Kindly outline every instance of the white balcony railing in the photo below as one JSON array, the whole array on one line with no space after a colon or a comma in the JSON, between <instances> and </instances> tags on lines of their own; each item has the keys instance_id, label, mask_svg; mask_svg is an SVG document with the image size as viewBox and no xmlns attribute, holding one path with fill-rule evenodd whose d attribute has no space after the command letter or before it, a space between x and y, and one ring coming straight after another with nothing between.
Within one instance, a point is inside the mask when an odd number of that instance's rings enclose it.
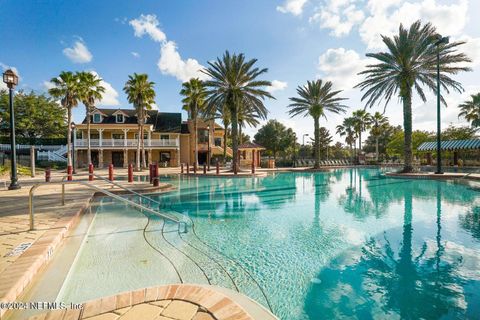
<instances>
[{"instance_id":1,"label":"white balcony railing","mask_svg":"<svg viewBox=\"0 0 480 320\"><path fill-rule=\"evenodd\" d=\"M93 147L137 147L137 139L90 139L90 146ZM144 142L145 147L179 147L179 138L175 139L145 139ZM77 139L75 143L77 147L87 147L87 139Z\"/></svg>"}]
</instances>

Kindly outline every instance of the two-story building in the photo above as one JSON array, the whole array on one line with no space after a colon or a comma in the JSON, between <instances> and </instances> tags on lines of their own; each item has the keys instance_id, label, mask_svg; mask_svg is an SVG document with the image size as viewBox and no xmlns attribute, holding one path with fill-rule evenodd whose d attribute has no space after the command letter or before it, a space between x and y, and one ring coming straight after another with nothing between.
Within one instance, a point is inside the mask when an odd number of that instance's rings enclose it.
<instances>
[{"instance_id":1,"label":"two-story building","mask_svg":"<svg viewBox=\"0 0 480 320\"><path fill-rule=\"evenodd\" d=\"M91 114L90 137L90 143L92 162L96 167L103 167L111 163L116 167L127 167L129 163L135 164L139 129L135 110L129 109L95 109ZM194 163L194 147L193 122L189 120L182 122L181 113L168 113L155 110L148 110L143 132L147 163L160 163L161 165L174 167L184 163ZM224 141L224 129L213 121L204 121L198 120L197 133L199 160L200 164L206 163L208 156L223 155ZM76 167L87 167L87 127L86 119L82 123L77 125L74 137L75 153ZM231 157L231 149L227 147L227 154Z\"/></svg>"}]
</instances>

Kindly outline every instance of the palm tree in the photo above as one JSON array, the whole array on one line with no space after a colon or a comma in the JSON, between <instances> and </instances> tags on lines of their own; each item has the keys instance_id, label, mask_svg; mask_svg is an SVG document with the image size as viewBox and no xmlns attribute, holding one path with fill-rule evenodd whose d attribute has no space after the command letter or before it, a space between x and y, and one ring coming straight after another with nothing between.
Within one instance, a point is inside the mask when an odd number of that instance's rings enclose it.
<instances>
[{"instance_id":1,"label":"palm tree","mask_svg":"<svg viewBox=\"0 0 480 320\"><path fill-rule=\"evenodd\" d=\"M52 97L61 99L61 104L67 111L67 164L69 167L72 166L71 149L71 130L72 112L72 108L77 106L80 99L79 92L79 84L77 76L70 72L62 71L59 76L50 80L50 81L54 86L48 92Z\"/></svg>"},{"instance_id":2,"label":"palm tree","mask_svg":"<svg viewBox=\"0 0 480 320\"><path fill-rule=\"evenodd\" d=\"M315 81L307 81L307 84L303 86L298 86L297 91L298 97L291 97L289 100L293 102L287 107L291 108L288 113L293 117L302 114L305 116L311 116L314 120L314 147L315 163L314 168L320 168L320 141L319 132L320 128L319 121L321 116L327 119L326 114L327 111L336 114L345 113L347 106L342 105L341 101L347 99L336 96L342 91L333 91L331 81L324 82L320 79Z\"/></svg>"},{"instance_id":3,"label":"palm tree","mask_svg":"<svg viewBox=\"0 0 480 320\"><path fill-rule=\"evenodd\" d=\"M239 114L243 107L247 106L249 115L257 115L260 119L265 119L268 111L264 105L264 98L274 98L271 94L263 89L272 84L268 81L256 79L269 70L265 68L261 69L254 66L258 59L253 59L246 61L244 54L231 54L227 50L222 58L218 58L213 62L208 62L209 67L201 71L212 78L205 83L208 88L207 109L207 114L213 114L212 110L218 110L218 106L225 106L228 110L232 127L232 139L233 159L232 164L235 173L238 168L238 138Z\"/></svg>"},{"instance_id":4,"label":"palm tree","mask_svg":"<svg viewBox=\"0 0 480 320\"><path fill-rule=\"evenodd\" d=\"M375 112L375 114L371 116L371 128L370 133L374 138L375 136L375 143L376 161L380 160L379 159L379 138L381 135L385 130L388 125L388 118L379 112Z\"/></svg>"},{"instance_id":5,"label":"palm tree","mask_svg":"<svg viewBox=\"0 0 480 320\"><path fill-rule=\"evenodd\" d=\"M414 89L425 103L426 99L422 86L426 86L436 93L437 50L440 56L439 62L441 73L440 79L443 90L449 93L450 87L459 92L463 90L461 84L448 76L463 71L470 71L463 63L471 61L466 55L455 50L465 42L454 42L447 44L436 44L439 37L435 28L429 23L423 25L418 20L407 29L401 24L399 28L399 34L393 37L382 36L383 42L388 47L388 52L368 53L367 57L378 60L377 64L368 65L366 70L359 73L365 76L365 80L356 86L366 91L361 100L366 100L366 106L371 107L385 98L385 108L392 97L398 95L403 104L403 123L405 134L404 143L405 155L404 173L413 171L412 136L412 98ZM442 95L441 100L445 106L446 102Z\"/></svg>"},{"instance_id":6,"label":"palm tree","mask_svg":"<svg viewBox=\"0 0 480 320\"><path fill-rule=\"evenodd\" d=\"M90 130L91 122L91 115L95 107L95 101L101 100L102 96L106 89L101 85L102 79L97 76L97 75L90 72L77 72L76 77L78 78L79 92L79 97L86 109L87 131L87 163L90 164L91 162Z\"/></svg>"},{"instance_id":7,"label":"palm tree","mask_svg":"<svg viewBox=\"0 0 480 320\"><path fill-rule=\"evenodd\" d=\"M360 155L362 152L362 132L367 130L370 126L371 122L371 116L369 113L362 109L353 112L352 116L354 123L354 127L358 135L359 145L359 149Z\"/></svg>"},{"instance_id":8,"label":"palm tree","mask_svg":"<svg viewBox=\"0 0 480 320\"><path fill-rule=\"evenodd\" d=\"M459 117L464 117L467 121L471 122L472 127L480 128L480 93L475 94L477 95L471 95L471 100L467 101L466 101L458 107L462 110L459 114Z\"/></svg>"},{"instance_id":9,"label":"palm tree","mask_svg":"<svg viewBox=\"0 0 480 320\"><path fill-rule=\"evenodd\" d=\"M205 102L206 94L206 89L203 82L197 78L191 78L188 82L184 82L181 89L180 94L185 97L182 101L183 105L183 109L188 112L189 119L193 121L194 141L194 166L197 167L198 165L198 147L197 134L198 118L204 111Z\"/></svg>"},{"instance_id":10,"label":"palm tree","mask_svg":"<svg viewBox=\"0 0 480 320\"><path fill-rule=\"evenodd\" d=\"M354 126L354 120L352 117L348 117L343 119L343 121L341 125L337 125L336 129L336 133L340 135L341 136L345 136L345 142L349 145L350 151L351 161L355 157L355 153L353 151L352 145L356 146L356 132Z\"/></svg>"},{"instance_id":11,"label":"palm tree","mask_svg":"<svg viewBox=\"0 0 480 320\"><path fill-rule=\"evenodd\" d=\"M137 152L136 155L136 170L138 171L146 167L145 151L144 146L144 124L147 116L146 114L146 110L150 110L155 98L154 83L149 81L147 74L140 74L134 73L133 75L129 75L129 79L126 83L123 89L127 96L128 102L133 104L136 111L138 122ZM140 169L140 147L141 145L142 159L142 166Z\"/></svg>"}]
</instances>

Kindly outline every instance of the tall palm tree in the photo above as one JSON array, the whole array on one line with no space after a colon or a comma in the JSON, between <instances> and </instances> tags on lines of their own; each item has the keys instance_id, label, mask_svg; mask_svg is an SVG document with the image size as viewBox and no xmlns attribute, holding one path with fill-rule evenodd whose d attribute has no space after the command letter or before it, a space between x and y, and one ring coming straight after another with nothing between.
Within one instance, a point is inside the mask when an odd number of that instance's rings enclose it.
<instances>
[{"instance_id":1,"label":"tall palm tree","mask_svg":"<svg viewBox=\"0 0 480 320\"><path fill-rule=\"evenodd\" d=\"M79 84L77 76L71 72L62 71L59 76L51 79L50 82L54 85L48 92L52 97L61 99L61 104L67 111L67 165L72 167L71 148L71 130L72 112L72 108L77 106L80 99L79 92Z\"/></svg>"},{"instance_id":2,"label":"tall palm tree","mask_svg":"<svg viewBox=\"0 0 480 320\"><path fill-rule=\"evenodd\" d=\"M471 123L472 127L480 128L480 93L475 94L477 95L471 95L471 100L467 101L466 101L462 104L458 105L462 112L459 113L459 117L463 117L468 121Z\"/></svg>"},{"instance_id":3,"label":"tall palm tree","mask_svg":"<svg viewBox=\"0 0 480 320\"><path fill-rule=\"evenodd\" d=\"M370 126L371 122L371 116L369 113L362 109L358 110L357 110L352 113L352 117L354 120L354 126L356 131L358 135L359 145L359 149L360 155L362 152L362 132L366 131Z\"/></svg>"},{"instance_id":4,"label":"tall palm tree","mask_svg":"<svg viewBox=\"0 0 480 320\"><path fill-rule=\"evenodd\" d=\"M356 132L354 126L354 120L352 117L348 117L343 119L343 121L341 125L337 125L336 129L336 133L340 135L341 136L345 136L345 142L349 145L350 151L351 161L355 156L355 154L352 149L352 145L356 146Z\"/></svg>"},{"instance_id":5,"label":"tall palm tree","mask_svg":"<svg viewBox=\"0 0 480 320\"><path fill-rule=\"evenodd\" d=\"M388 117L386 117L381 113L377 111L374 115L371 116L371 128L370 133L374 138L375 136L375 143L376 161L380 160L379 159L379 138L381 135L385 130L388 124Z\"/></svg>"},{"instance_id":6,"label":"tall palm tree","mask_svg":"<svg viewBox=\"0 0 480 320\"><path fill-rule=\"evenodd\" d=\"M127 96L128 102L133 104L136 111L138 122L137 152L136 155L136 170L139 171L146 167L145 151L144 146L144 125L147 117L146 110L151 110L151 106L154 102L155 97L154 82L149 81L147 74L140 74L134 73L133 75L129 75L129 79L126 83L123 89ZM142 153L142 165L140 168L140 150Z\"/></svg>"},{"instance_id":7,"label":"tall palm tree","mask_svg":"<svg viewBox=\"0 0 480 320\"><path fill-rule=\"evenodd\" d=\"M182 101L183 105L183 109L188 112L189 119L193 121L194 141L194 166L197 167L198 165L198 143L197 138L198 132L198 117L204 113L204 109L206 96L206 89L203 82L197 78L191 78L188 82L184 82L181 89L180 94L185 97Z\"/></svg>"},{"instance_id":8,"label":"tall palm tree","mask_svg":"<svg viewBox=\"0 0 480 320\"><path fill-rule=\"evenodd\" d=\"M335 92L332 88L332 84L330 81L324 82L321 79L313 81L307 81L307 84L303 86L298 86L297 91L298 97L291 97L290 99L291 103L287 106L290 108L289 113L292 118L301 114L305 116L311 116L314 120L314 147L315 163L314 168L320 168L320 141L319 137L320 129L320 117L327 119L326 112L330 112L336 114L345 113L347 106L341 104L341 101L346 100L345 98L337 97L341 90Z\"/></svg>"},{"instance_id":9,"label":"tall palm tree","mask_svg":"<svg viewBox=\"0 0 480 320\"><path fill-rule=\"evenodd\" d=\"M264 98L275 98L263 88L271 85L271 82L263 80L258 80L258 77L267 72L266 68L260 69L254 66L258 59L253 59L246 61L244 54L230 54L227 50L222 58L217 58L216 61L208 62L209 67L201 71L212 79L205 82L208 89L207 108L207 113L211 114L211 109L215 109L219 106L226 106L230 116L232 130L233 168L235 173L238 167L238 136L239 114L243 106L248 106L248 112L252 115L257 115L260 119L265 119L268 111L264 105Z\"/></svg>"},{"instance_id":10,"label":"tall palm tree","mask_svg":"<svg viewBox=\"0 0 480 320\"><path fill-rule=\"evenodd\" d=\"M90 72L77 72L76 75L78 79L79 91L79 96L86 109L87 131L87 163L90 164L91 162L91 152L90 137L91 115L95 107L95 101L101 100L106 88L101 85L102 79L97 76L97 75Z\"/></svg>"},{"instance_id":11,"label":"tall palm tree","mask_svg":"<svg viewBox=\"0 0 480 320\"><path fill-rule=\"evenodd\" d=\"M423 101L427 101L422 87L425 86L436 93L437 51L440 56L439 60L441 75L440 80L443 91L449 93L450 87L459 92L463 90L462 85L448 76L463 71L471 70L463 63L471 61L466 55L455 50L465 42L454 42L447 44L436 44L439 38L435 27L428 23L422 26L421 22L417 21L407 29L401 24L399 28L399 33L392 38L382 35L383 42L388 48L388 52L368 53L367 57L378 60L378 63L369 65L360 74L365 76L365 80L355 86L367 91L362 96L362 101L366 100L366 106L370 107L380 102L381 99L385 99L385 108L393 96L398 95L403 104L403 125L405 133L404 144L404 151L405 162L403 172L409 172L413 171L412 136L412 98L414 89ZM445 106L446 102L442 95L441 100Z\"/></svg>"}]
</instances>

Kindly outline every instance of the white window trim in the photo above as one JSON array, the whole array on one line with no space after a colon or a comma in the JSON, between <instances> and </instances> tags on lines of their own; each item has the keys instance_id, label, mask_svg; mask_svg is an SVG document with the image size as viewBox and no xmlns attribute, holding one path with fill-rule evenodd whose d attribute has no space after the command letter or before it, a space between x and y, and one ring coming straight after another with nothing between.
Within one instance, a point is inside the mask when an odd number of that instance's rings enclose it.
<instances>
[{"instance_id":1,"label":"white window trim","mask_svg":"<svg viewBox=\"0 0 480 320\"><path fill-rule=\"evenodd\" d=\"M116 123L124 123L125 121L125 115L122 113L117 113L115 116L116 119ZM118 116L121 115L122 117L122 121L118 121Z\"/></svg>"},{"instance_id":2,"label":"white window trim","mask_svg":"<svg viewBox=\"0 0 480 320\"><path fill-rule=\"evenodd\" d=\"M102 115L99 113L94 113L92 117L93 117L92 122L95 123L101 123L102 121ZM100 119L99 117L99 121L95 121L95 116L98 115L99 115Z\"/></svg>"}]
</instances>

